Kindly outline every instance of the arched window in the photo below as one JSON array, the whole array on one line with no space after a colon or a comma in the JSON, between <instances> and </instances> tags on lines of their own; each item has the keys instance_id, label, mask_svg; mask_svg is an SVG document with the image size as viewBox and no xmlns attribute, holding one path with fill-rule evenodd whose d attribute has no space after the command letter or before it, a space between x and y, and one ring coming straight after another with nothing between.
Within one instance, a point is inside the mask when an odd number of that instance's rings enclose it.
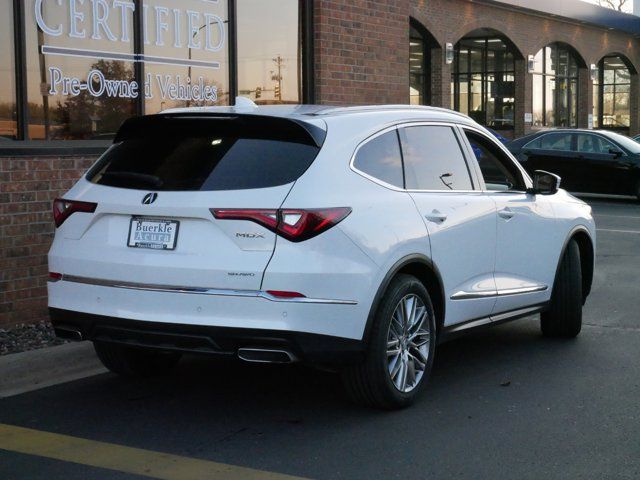
<instances>
[{"instance_id":1,"label":"arched window","mask_svg":"<svg viewBox=\"0 0 640 480\"><path fill-rule=\"evenodd\" d=\"M541 49L535 57L535 68L533 78L533 126L560 127L577 127L578 93L578 60L569 48L561 44L551 44Z\"/></svg>"},{"instance_id":2,"label":"arched window","mask_svg":"<svg viewBox=\"0 0 640 480\"><path fill-rule=\"evenodd\" d=\"M431 69L430 62L430 42L422 28L412 20L410 30L410 62L409 66L410 74L410 104L415 105L426 105L430 104L430 73Z\"/></svg>"},{"instance_id":3,"label":"arched window","mask_svg":"<svg viewBox=\"0 0 640 480\"><path fill-rule=\"evenodd\" d=\"M617 56L606 56L599 62L598 77L594 85L594 126L598 128L620 130L626 134L630 125L630 104L631 72L621 57Z\"/></svg>"},{"instance_id":4,"label":"arched window","mask_svg":"<svg viewBox=\"0 0 640 480\"><path fill-rule=\"evenodd\" d=\"M486 30L479 30L468 35L458 42L455 47L454 69L452 77L452 108L468 115L481 124L500 130L511 130L514 126L515 92L515 61L514 49L499 35Z\"/></svg>"}]
</instances>

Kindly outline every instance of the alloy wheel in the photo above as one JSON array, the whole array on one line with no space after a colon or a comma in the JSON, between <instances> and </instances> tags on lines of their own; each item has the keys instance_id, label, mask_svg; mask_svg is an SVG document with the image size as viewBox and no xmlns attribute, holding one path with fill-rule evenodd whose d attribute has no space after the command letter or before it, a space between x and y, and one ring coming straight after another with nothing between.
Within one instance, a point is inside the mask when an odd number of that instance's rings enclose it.
<instances>
[{"instance_id":1,"label":"alloy wheel","mask_svg":"<svg viewBox=\"0 0 640 480\"><path fill-rule=\"evenodd\" d=\"M388 371L391 381L398 390L404 393L410 392L418 386L424 374L428 361L431 337L429 317L429 313L423 301L416 294L409 294L402 298L397 305L393 313L387 336L387 351Z\"/></svg>"}]
</instances>

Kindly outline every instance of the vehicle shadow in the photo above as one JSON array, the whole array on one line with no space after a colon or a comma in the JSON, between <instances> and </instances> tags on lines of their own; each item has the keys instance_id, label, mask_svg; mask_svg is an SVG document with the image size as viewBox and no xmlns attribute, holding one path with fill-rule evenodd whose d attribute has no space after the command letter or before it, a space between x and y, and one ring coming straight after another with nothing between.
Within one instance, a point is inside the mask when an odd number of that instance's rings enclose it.
<instances>
[{"instance_id":1,"label":"vehicle shadow","mask_svg":"<svg viewBox=\"0 0 640 480\"><path fill-rule=\"evenodd\" d=\"M298 365L255 365L207 357L189 356L167 375L145 379L125 379L109 373L69 384L48 388L31 395L37 404L47 397L47 414L53 417L68 415L72 410L78 421L93 424L104 421L126 424L144 414L145 425L167 426L176 422L196 423L201 425L263 422L266 418L280 419L284 422L297 422L311 414L349 416L378 414L376 410L364 409L350 402L343 390L339 375ZM551 366L573 343L547 340L540 335L537 319L527 319L511 324L498 326L439 345L430 383L417 404L424 405L446 401L454 387L458 393L485 387L491 390L508 381L511 374L541 362Z\"/></svg>"}]
</instances>

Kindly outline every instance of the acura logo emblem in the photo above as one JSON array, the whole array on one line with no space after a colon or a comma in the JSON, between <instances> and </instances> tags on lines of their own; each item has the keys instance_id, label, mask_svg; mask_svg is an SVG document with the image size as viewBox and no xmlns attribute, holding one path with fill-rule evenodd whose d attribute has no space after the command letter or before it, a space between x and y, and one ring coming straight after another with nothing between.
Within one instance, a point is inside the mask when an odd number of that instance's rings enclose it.
<instances>
[{"instance_id":1,"label":"acura logo emblem","mask_svg":"<svg viewBox=\"0 0 640 480\"><path fill-rule=\"evenodd\" d=\"M158 196L158 194L156 193L147 193L149 194L145 195L142 201L142 204L149 205L155 202Z\"/></svg>"}]
</instances>

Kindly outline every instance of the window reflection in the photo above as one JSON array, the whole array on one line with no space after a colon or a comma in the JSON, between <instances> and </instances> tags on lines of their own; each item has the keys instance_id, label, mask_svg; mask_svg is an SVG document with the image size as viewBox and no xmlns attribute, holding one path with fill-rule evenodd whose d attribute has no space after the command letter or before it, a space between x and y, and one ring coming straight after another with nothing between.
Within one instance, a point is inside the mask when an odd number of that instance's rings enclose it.
<instances>
[{"instance_id":1,"label":"window reflection","mask_svg":"<svg viewBox=\"0 0 640 480\"><path fill-rule=\"evenodd\" d=\"M599 64L599 72L598 79L594 84L594 126L609 129L627 131L630 125L630 100L631 74L623 59L617 56L604 57Z\"/></svg>"},{"instance_id":2,"label":"window reflection","mask_svg":"<svg viewBox=\"0 0 640 480\"><path fill-rule=\"evenodd\" d=\"M301 25L300 17L301 11L299 0L237 0L237 13L238 89L239 95L250 98L259 104L298 103L302 102Z\"/></svg>"},{"instance_id":3,"label":"window reflection","mask_svg":"<svg viewBox=\"0 0 640 480\"><path fill-rule=\"evenodd\" d=\"M130 9L125 9L122 13L106 7L95 10L92 2L71 2L67 3L43 2L40 23L36 17L36 0L27 0L26 20L28 27L26 31L27 88L29 117L28 134L31 139L98 139L112 137L122 121L135 113L135 96L133 63L130 59L133 52L133 17Z\"/></svg>"},{"instance_id":4,"label":"window reflection","mask_svg":"<svg viewBox=\"0 0 640 480\"><path fill-rule=\"evenodd\" d=\"M480 123L499 130L513 130L514 122L515 90L515 64L513 52L504 40L498 37L485 36L476 38L465 38L456 45L455 52L454 72L452 77L453 103L454 109L467 114Z\"/></svg>"},{"instance_id":5,"label":"window reflection","mask_svg":"<svg viewBox=\"0 0 640 480\"><path fill-rule=\"evenodd\" d=\"M552 44L540 50L535 57L535 66L533 78L533 114L534 126L561 127L577 127L578 65L577 60L571 51L562 45Z\"/></svg>"},{"instance_id":6,"label":"window reflection","mask_svg":"<svg viewBox=\"0 0 640 480\"><path fill-rule=\"evenodd\" d=\"M17 122L15 96L16 98L15 76L13 30L12 22L13 14L12 4L11 0L0 0L0 8L4 15L0 22L0 140L5 139L15 139L17 136Z\"/></svg>"},{"instance_id":7,"label":"window reflection","mask_svg":"<svg viewBox=\"0 0 640 480\"><path fill-rule=\"evenodd\" d=\"M200 0L181 0L178 8L170 8L172 3L165 0L145 0L143 4L145 72L145 113L152 114L168 108L222 105L229 105L228 28L227 2L204 2Z\"/></svg>"},{"instance_id":8,"label":"window reflection","mask_svg":"<svg viewBox=\"0 0 640 480\"><path fill-rule=\"evenodd\" d=\"M429 94L429 90L430 54L427 41L422 33L415 27L411 24L410 33L410 57L409 61L410 81L410 104L415 105L424 105L430 103Z\"/></svg>"}]
</instances>

